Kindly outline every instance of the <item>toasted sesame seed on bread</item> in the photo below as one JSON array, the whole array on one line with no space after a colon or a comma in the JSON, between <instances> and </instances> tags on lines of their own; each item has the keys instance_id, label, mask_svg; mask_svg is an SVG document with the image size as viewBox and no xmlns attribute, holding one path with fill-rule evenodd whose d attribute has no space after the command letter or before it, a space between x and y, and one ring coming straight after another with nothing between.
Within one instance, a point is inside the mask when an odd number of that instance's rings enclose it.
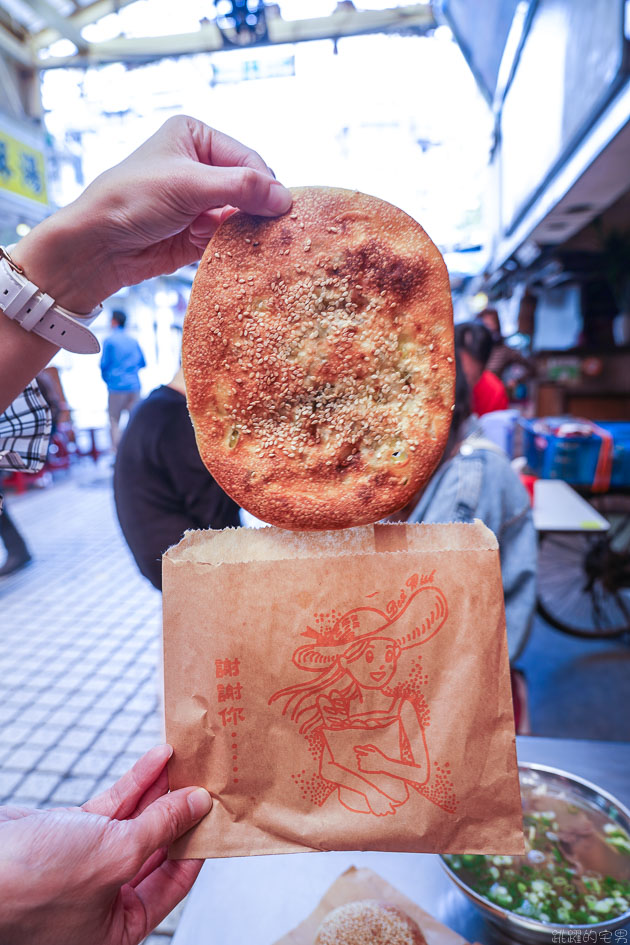
<instances>
[{"instance_id":1,"label":"toasted sesame seed on bread","mask_svg":"<svg viewBox=\"0 0 630 945\"><path fill-rule=\"evenodd\" d=\"M327 915L319 928L313 945L426 945L425 937L416 922L395 905L375 900L362 900L348 903L337 908Z\"/></svg>"},{"instance_id":2,"label":"toasted sesame seed on bread","mask_svg":"<svg viewBox=\"0 0 630 945\"><path fill-rule=\"evenodd\" d=\"M241 506L264 521L289 529L331 529L371 523L403 507L426 482L440 459L449 431L454 389L453 331L449 278L442 257L421 226L400 209L370 195L334 188L296 187L291 211L279 218L265 218L236 213L225 221L208 245L196 274L184 326L183 363L189 407L201 457L216 480Z\"/></svg>"}]
</instances>

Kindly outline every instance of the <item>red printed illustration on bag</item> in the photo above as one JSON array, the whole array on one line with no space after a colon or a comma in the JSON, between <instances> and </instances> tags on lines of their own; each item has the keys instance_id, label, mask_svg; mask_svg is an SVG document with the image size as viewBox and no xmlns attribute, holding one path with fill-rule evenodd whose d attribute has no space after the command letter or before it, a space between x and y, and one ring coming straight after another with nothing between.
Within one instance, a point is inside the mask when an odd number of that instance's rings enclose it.
<instances>
[{"instance_id":1,"label":"red printed illustration on bag","mask_svg":"<svg viewBox=\"0 0 630 945\"><path fill-rule=\"evenodd\" d=\"M384 611L375 606L360 606L343 613L316 614L315 625L302 634L314 641L295 650L292 663L314 678L278 691L268 701L284 700L283 715L289 715L309 743L310 752L318 766L315 772L300 771L292 776L304 796L320 806L335 792L346 810L380 816L392 814L410 798L410 788L451 814L457 807L448 761L441 764L431 760L427 736L430 719L429 708L421 691L428 678L423 673L420 656L406 653L431 640L443 626L449 613L444 593L432 583L435 571L428 575L413 574L397 597L389 601ZM376 591L369 599L380 596Z\"/></svg>"}]
</instances>

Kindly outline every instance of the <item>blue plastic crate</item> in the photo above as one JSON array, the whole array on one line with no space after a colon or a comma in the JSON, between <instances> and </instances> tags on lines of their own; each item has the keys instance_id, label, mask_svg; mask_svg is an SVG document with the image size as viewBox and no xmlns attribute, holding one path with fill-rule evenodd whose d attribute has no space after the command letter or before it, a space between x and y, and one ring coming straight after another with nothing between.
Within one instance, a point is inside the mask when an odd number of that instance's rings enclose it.
<instances>
[{"instance_id":1,"label":"blue plastic crate","mask_svg":"<svg viewBox=\"0 0 630 945\"><path fill-rule=\"evenodd\" d=\"M589 486L593 483L601 445L601 437L594 433L589 436L561 436L540 430L540 425L546 423L554 427L564 423L578 422L574 417L547 417L530 420L520 418L519 423L523 430L523 449L528 465L537 476L546 479L561 479L572 485ZM630 488L630 423L607 421L596 424L612 433L614 444L610 488Z\"/></svg>"}]
</instances>

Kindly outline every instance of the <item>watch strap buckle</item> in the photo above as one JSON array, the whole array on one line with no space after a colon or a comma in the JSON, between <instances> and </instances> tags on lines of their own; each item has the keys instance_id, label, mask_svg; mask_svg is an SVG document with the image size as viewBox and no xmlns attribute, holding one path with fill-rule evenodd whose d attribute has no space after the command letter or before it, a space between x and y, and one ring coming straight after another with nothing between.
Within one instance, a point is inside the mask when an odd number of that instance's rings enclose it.
<instances>
[{"instance_id":1,"label":"watch strap buckle","mask_svg":"<svg viewBox=\"0 0 630 945\"><path fill-rule=\"evenodd\" d=\"M4 247L0 245L0 258L4 258L7 262L13 271L14 271L20 275L25 276L24 269L20 265L15 262L9 253Z\"/></svg>"}]
</instances>

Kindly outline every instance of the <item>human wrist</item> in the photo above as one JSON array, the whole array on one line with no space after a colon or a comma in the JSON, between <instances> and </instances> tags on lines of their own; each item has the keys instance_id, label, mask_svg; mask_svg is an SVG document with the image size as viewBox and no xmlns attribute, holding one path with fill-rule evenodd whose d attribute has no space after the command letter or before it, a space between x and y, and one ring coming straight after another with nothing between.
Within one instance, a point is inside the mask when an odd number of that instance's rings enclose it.
<instances>
[{"instance_id":1,"label":"human wrist","mask_svg":"<svg viewBox=\"0 0 630 945\"><path fill-rule=\"evenodd\" d=\"M58 305L76 314L87 314L106 298L120 287L113 281L113 271L106 248L99 240L98 231L91 217L81 213L81 208L75 203L58 211L38 225L11 250L12 259L24 270L26 277L42 291L51 296Z\"/></svg>"}]
</instances>

